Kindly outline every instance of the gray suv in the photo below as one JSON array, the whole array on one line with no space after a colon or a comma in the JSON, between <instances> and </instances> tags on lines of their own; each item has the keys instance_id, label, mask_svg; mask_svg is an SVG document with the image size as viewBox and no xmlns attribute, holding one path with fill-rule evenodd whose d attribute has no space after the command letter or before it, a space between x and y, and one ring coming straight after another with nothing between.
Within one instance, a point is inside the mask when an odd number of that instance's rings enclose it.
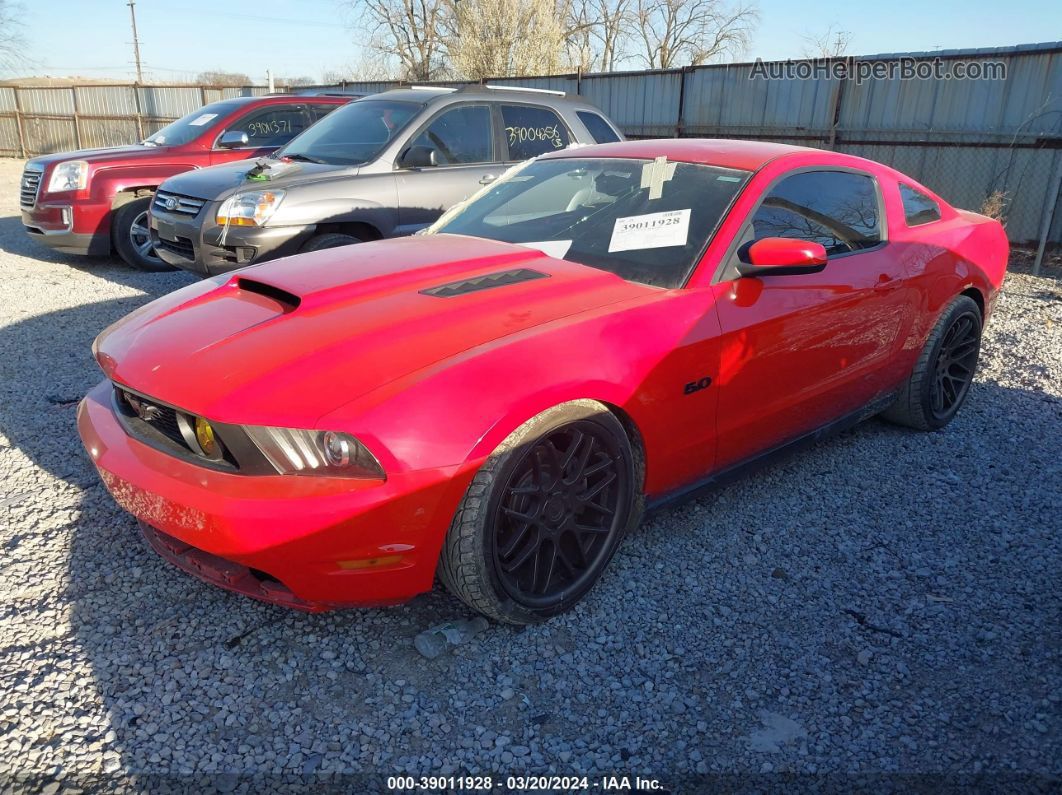
<instances>
[{"instance_id":1,"label":"gray suv","mask_svg":"<svg viewBox=\"0 0 1062 795\"><path fill-rule=\"evenodd\" d=\"M218 166L177 175L162 183L151 204L150 223L156 254L168 264L207 276L294 253L413 233L434 221L443 211L498 177L510 164L572 145L622 141L622 136L601 111L580 97L539 90L477 85L458 89L412 87L388 91L352 102L313 125L269 158Z\"/></svg>"}]
</instances>

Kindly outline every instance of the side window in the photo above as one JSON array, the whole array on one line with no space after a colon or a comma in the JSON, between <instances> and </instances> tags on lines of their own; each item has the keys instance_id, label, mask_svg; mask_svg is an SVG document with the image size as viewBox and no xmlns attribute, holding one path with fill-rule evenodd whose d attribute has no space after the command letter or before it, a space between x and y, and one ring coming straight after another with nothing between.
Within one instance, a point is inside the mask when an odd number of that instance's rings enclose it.
<instances>
[{"instance_id":1,"label":"side window","mask_svg":"<svg viewBox=\"0 0 1062 795\"><path fill-rule=\"evenodd\" d=\"M249 113L228 126L227 131L237 130L245 132L248 136L252 147L278 147L285 144L309 126L304 105L278 105Z\"/></svg>"},{"instance_id":2,"label":"side window","mask_svg":"<svg viewBox=\"0 0 1062 795\"><path fill-rule=\"evenodd\" d=\"M521 105L500 105L507 150L507 161L522 161L548 152L562 149L568 146L570 142L569 132L556 113L547 108Z\"/></svg>"},{"instance_id":3,"label":"side window","mask_svg":"<svg viewBox=\"0 0 1062 795\"><path fill-rule=\"evenodd\" d=\"M587 128L596 143L604 143L617 142L621 140L619 136L609 123L598 114L587 111L577 111L577 116Z\"/></svg>"},{"instance_id":4,"label":"side window","mask_svg":"<svg viewBox=\"0 0 1062 795\"><path fill-rule=\"evenodd\" d=\"M485 105L467 105L454 108L443 113L409 143L413 146L425 146L435 149L437 165L471 164L494 161L493 130L490 109Z\"/></svg>"},{"instance_id":5,"label":"side window","mask_svg":"<svg viewBox=\"0 0 1062 795\"><path fill-rule=\"evenodd\" d=\"M841 254L876 246L881 240L878 195L873 177L833 170L801 173L783 179L768 194L752 218L752 241L770 237L794 238L822 244L829 255Z\"/></svg>"},{"instance_id":6,"label":"side window","mask_svg":"<svg viewBox=\"0 0 1062 795\"><path fill-rule=\"evenodd\" d=\"M927 195L903 183L899 183L900 192L907 226L915 226L937 221L941 219L940 209L937 203Z\"/></svg>"}]
</instances>

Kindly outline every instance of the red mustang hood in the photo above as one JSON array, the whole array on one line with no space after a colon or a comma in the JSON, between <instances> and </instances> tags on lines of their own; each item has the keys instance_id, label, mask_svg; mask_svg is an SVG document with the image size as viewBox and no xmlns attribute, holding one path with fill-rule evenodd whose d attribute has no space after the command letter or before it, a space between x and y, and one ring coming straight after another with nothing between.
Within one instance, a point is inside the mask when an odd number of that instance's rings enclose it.
<instances>
[{"instance_id":1,"label":"red mustang hood","mask_svg":"<svg viewBox=\"0 0 1062 795\"><path fill-rule=\"evenodd\" d=\"M185 288L146 305L104 331L96 341L96 356L108 377L152 397L222 422L308 427L329 411L390 381L473 348L550 321L644 294L650 288L626 282L612 274L555 258L522 246L451 235L396 239L321 251L266 263ZM514 270L520 273L509 278L476 279Z\"/></svg>"}]
</instances>

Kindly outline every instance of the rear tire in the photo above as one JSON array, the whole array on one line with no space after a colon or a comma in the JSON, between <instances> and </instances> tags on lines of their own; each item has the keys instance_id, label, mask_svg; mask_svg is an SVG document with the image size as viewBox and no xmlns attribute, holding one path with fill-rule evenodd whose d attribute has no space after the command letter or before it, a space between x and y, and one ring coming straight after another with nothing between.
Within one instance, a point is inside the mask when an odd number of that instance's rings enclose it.
<instances>
[{"instance_id":1,"label":"rear tire","mask_svg":"<svg viewBox=\"0 0 1062 795\"><path fill-rule=\"evenodd\" d=\"M112 244L119 255L130 267L149 272L161 272L177 270L155 255L148 224L148 212L153 196L138 198L123 205L115 211L112 224Z\"/></svg>"},{"instance_id":2,"label":"rear tire","mask_svg":"<svg viewBox=\"0 0 1062 795\"><path fill-rule=\"evenodd\" d=\"M325 233L313 237L302 247L301 252L307 252L349 245L364 242L359 238L352 235L337 233Z\"/></svg>"},{"instance_id":3,"label":"rear tire","mask_svg":"<svg viewBox=\"0 0 1062 795\"><path fill-rule=\"evenodd\" d=\"M625 534L640 522L644 504L642 486L644 467L641 452L633 448L621 422L603 404L588 399L558 405L527 421L505 439L476 474L458 508L443 545L438 574L447 589L479 613L502 622L519 625L537 623L571 608L587 594L603 573Z\"/></svg>"},{"instance_id":4,"label":"rear tire","mask_svg":"<svg viewBox=\"0 0 1062 795\"><path fill-rule=\"evenodd\" d=\"M896 402L881 414L886 420L923 431L937 430L946 426L954 417L966 399L976 370L982 330L982 318L979 306L969 296L958 296L945 310L928 338L911 375L904 385Z\"/></svg>"}]
</instances>

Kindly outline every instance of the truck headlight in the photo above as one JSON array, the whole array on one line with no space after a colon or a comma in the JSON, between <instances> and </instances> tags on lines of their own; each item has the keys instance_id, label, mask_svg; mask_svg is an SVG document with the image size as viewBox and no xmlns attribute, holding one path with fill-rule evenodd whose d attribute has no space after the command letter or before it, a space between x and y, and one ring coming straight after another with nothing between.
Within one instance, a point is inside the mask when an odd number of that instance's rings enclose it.
<instances>
[{"instance_id":1,"label":"truck headlight","mask_svg":"<svg viewBox=\"0 0 1062 795\"><path fill-rule=\"evenodd\" d=\"M253 443L281 474L296 474L375 479L385 479L385 473L374 455L353 436L341 432L309 430L261 426L241 426Z\"/></svg>"},{"instance_id":2,"label":"truck headlight","mask_svg":"<svg viewBox=\"0 0 1062 795\"><path fill-rule=\"evenodd\" d=\"M80 190L84 189L87 183L88 165L86 161L79 160L61 162L54 167L48 185L48 193Z\"/></svg>"},{"instance_id":3,"label":"truck headlight","mask_svg":"<svg viewBox=\"0 0 1062 795\"><path fill-rule=\"evenodd\" d=\"M284 190L263 190L238 193L231 196L222 203L216 214L216 222L220 225L245 226L263 226L274 213L279 206L285 194Z\"/></svg>"}]
</instances>

